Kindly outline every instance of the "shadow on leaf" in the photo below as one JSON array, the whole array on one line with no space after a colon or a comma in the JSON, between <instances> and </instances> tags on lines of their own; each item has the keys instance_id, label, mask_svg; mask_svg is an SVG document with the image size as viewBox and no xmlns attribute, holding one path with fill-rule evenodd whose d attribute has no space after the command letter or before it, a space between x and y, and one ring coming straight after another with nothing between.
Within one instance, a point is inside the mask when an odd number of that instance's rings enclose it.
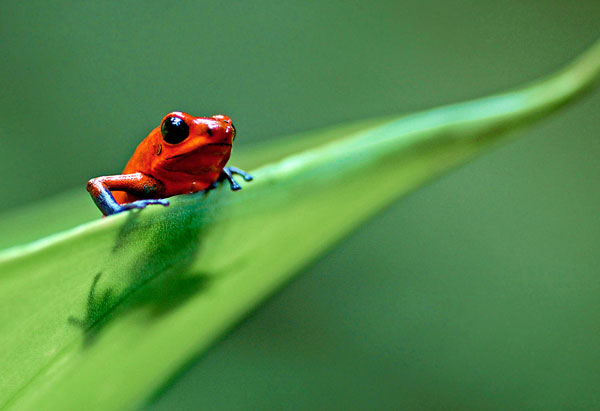
<instances>
[{"instance_id":1,"label":"shadow on leaf","mask_svg":"<svg viewBox=\"0 0 600 411\"><path fill-rule=\"evenodd\" d=\"M98 297L96 288L102 274L100 271L95 276L88 294L86 309L85 314L83 318L79 318L72 316L68 317L68 322L73 325L81 328L85 332L91 327L114 305L116 298L114 297L112 289L105 289ZM85 340L86 345L94 339L95 334L91 333L87 333Z\"/></svg>"},{"instance_id":2,"label":"shadow on leaf","mask_svg":"<svg viewBox=\"0 0 600 411\"><path fill-rule=\"evenodd\" d=\"M210 283L210 274L194 272L190 268L201 247L201 241L207 220L207 208L200 197L197 204L192 203L186 207L177 207L159 215L143 216L143 210L130 212L125 222L120 229L106 263L94 277L88 292L84 315L79 317L72 315L68 318L68 323L81 329L84 334L84 347L93 343L98 335L114 316L121 315L127 311L145 309L150 319L163 315L183 303L189 298L207 288Z\"/></svg>"}]
</instances>

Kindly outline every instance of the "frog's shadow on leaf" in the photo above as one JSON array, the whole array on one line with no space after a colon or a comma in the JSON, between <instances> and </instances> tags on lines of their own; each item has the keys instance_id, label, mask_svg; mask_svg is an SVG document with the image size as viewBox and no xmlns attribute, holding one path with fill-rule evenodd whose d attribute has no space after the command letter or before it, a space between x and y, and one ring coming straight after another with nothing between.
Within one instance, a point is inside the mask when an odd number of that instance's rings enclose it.
<instances>
[{"instance_id":1,"label":"frog's shadow on leaf","mask_svg":"<svg viewBox=\"0 0 600 411\"><path fill-rule=\"evenodd\" d=\"M85 316L80 319L74 316L70 316L68 320L70 324L80 327L85 331L98 321L101 316L108 311L111 306L114 305L115 297L113 294L113 290L109 288L103 291L100 296L97 296L97 292L96 288L102 274L102 272L98 272L95 276L88 294Z\"/></svg>"},{"instance_id":2,"label":"frog's shadow on leaf","mask_svg":"<svg viewBox=\"0 0 600 411\"><path fill-rule=\"evenodd\" d=\"M162 315L184 302L190 297L208 285L208 276L197 274L191 275L185 274L166 275L147 285L144 292L140 293L140 297L136 299L126 306L125 310L146 306L151 319ZM120 297L115 294L113 288L106 288L99 292L97 288L102 273L97 273L88 294L86 309L82 319L71 315L68 319L69 324L79 327L84 334L84 345L89 346L94 342L97 336L111 316L111 311L130 293L125 293Z\"/></svg>"},{"instance_id":3,"label":"frog's shadow on leaf","mask_svg":"<svg viewBox=\"0 0 600 411\"><path fill-rule=\"evenodd\" d=\"M70 325L79 327L84 334L84 346L90 346L102 330L113 317L134 309L145 309L150 320L164 314L185 302L188 298L209 287L210 277L207 273L190 272L190 266L200 250L204 219L201 211L193 210L168 212L154 217L140 219L142 211L130 212L118 234L109 259L119 261L120 253L127 253L128 244L143 241L145 245L142 251L137 254L128 267L113 266L112 273L110 268L100 270L94 277L87 296L84 315L79 317L72 315L67 319ZM110 282L111 273L127 283L117 291L113 287L107 286L101 287L104 277ZM110 267L111 261L106 266Z\"/></svg>"}]
</instances>

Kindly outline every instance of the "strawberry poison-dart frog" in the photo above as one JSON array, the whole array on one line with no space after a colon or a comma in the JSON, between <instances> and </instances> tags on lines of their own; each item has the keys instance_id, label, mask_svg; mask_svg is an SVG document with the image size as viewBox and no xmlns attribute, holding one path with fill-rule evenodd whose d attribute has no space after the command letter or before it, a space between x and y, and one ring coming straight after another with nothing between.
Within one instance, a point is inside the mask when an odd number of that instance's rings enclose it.
<instances>
[{"instance_id":1,"label":"strawberry poison-dart frog","mask_svg":"<svg viewBox=\"0 0 600 411\"><path fill-rule=\"evenodd\" d=\"M223 115L217 115L210 117L195 117L182 112L172 112L164 117L160 126L154 129L138 146L121 175L104 176L91 179L86 185L95 203L105 216L131 209L141 209L151 204L170 205L165 198L176 195L196 192L214 187L218 181L227 179L232 190L240 190L240 185L233 179L233 174L238 174L249 182L253 177L238 168L225 166L230 157L233 142L236 132L230 118Z\"/></svg>"}]
</instances>

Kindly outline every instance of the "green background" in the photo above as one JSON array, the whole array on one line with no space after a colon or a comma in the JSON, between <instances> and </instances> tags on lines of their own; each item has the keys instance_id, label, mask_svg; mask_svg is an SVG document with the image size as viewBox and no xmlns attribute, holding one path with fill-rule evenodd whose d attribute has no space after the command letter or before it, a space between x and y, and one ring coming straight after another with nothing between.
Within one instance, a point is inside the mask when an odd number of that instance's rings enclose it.
<instances>
[{"instance_id":1,"label":"green background","mask_svg":"<svg viewBox=\"0 0 600 411\"><path fill-rule=\"evenodd\" d=\"M189 407L214 408L415 408L600 407L600 216L600 95L598 91L539 125L519 133L527 136L466 166L391 207L321 259L167 387L149 406L155 410ZM235 120L239 146L352 120L418 110L504 90L553 71L589 46L600 34L600 1L455 1L428 0L422 1L232 2L3 2L0 24L3 57L0 61L0 213L75 187L82 188L91 176L119 173L135 147L168 111L179 109L197 115L228 114Z\"/></svg>"}]
</instances>

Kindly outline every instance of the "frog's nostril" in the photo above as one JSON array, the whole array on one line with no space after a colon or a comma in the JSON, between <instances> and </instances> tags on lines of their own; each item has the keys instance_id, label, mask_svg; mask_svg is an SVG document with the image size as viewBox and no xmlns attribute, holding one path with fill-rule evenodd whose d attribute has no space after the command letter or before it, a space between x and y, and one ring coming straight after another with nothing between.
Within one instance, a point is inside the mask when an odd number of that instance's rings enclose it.
<instances>
[{"instance_id":1,"label":"frog's nostril","mask_svg":"<svg viewBox=\"0 0 600 411\"><path fill-rule=\"evenodd\" d=\"M219 114L220 115L214 115L213 117L214 119L222 121L226 123L226 124L230 124L232 123L231 118L230 118L227 116Z\"/></svg>"}]
</instances>

